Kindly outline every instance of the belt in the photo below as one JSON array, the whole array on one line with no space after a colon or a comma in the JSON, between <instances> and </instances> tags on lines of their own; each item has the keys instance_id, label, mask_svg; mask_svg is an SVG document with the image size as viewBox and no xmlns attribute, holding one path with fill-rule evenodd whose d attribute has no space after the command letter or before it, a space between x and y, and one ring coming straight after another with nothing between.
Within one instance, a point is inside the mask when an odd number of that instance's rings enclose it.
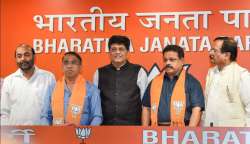
<instances>
[{"instance_id":1,"label":"belt","mask_svg":"<svg viewBox=\"0 0 250 144\"><path fill-rule=\"evenodd\" d=\"M171 124L171 122L158 122L158 125L161 126L170 126ZM183 121L185 122L185 126L188 126L190 121L188 120Z\"/></svg>"},{"instance_id":2,"label":"belt","mask_svg":"<svg viewBox=\"0 0 250 144\"><path fill-rule=\"evenodd\" d=\"M159 121L158 126L170 126L171 124L171 122L160 122Z\"/></svg>"}]
</instances>

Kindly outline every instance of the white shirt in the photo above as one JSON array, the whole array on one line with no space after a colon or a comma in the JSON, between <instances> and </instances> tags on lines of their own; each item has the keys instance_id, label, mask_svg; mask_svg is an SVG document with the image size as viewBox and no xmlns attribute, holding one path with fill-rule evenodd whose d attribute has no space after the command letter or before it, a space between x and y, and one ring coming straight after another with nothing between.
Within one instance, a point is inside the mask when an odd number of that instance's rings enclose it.
<instances>
[{"instance_id":1,"label":"white shirt","mask_svg":"<svg viewBox=\"0 0 250 144\"><path fill-rule=\"evenodd\" d=\"M30 79L26 79L23 75L22 71L19 69L14 73L6 77L4 80L1 92L1 125L35 125L48 124L47 118L48 114L48 109L45 105L51 102L50 101L51 95L54 88L56 82L54 75L50 72L35 67L35 71Z\"/></svg>"},{"instance_id":2,"label":"white shirt","mask_svg":"<svg viewBox=\"0 0 250 144\"><path fill-rule=\"evenodd\" d=\"M214 107L210 109L209 113L206 113L206 119L208 119L216 125L216 123L220 114L217 110L217 106L216 108L213 102L215 102L220 101L220 97L221 98L218 92L219 90L220 92L220 88L218 85L219 79L220 81L222 71L219 71L218 68L217 68L212 71L212 72L214 76L213 82L211 85L210 91L208 93L208 98L207 105ZM250 127L250 73L247 71L245 71L240 74L240 81L239 85L240 97L242 103L243 103L246 114L246 126ZM227 67L223 68L226 69Z\"/></svg>"},{"instance_id":3,"label":"white shirt","mask_svg":"<svg viewBox=\"0 0 250 144\"><path fill-rule=\"evenodd\" d=\"M240 87L239 85L240 90L240 94L242 102L243 103L245 107L244 106L246 113L246 126L249 127L250 127L250 73L246 71L247 72L242 73L241 76Z\"/></svg>"}]
</instances>

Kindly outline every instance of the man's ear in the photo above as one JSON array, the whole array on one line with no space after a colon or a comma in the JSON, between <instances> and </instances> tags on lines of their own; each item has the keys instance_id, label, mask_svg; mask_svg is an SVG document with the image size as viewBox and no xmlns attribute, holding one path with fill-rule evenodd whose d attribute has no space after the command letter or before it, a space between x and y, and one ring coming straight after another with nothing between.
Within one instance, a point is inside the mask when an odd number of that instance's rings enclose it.
<instances>
[{"instance_id":1,"label":"man's ear","mask_svg":"<svg viewBox=\"0 0 250 144\"><path fill-rule=\"evenodd\" d=\"M184 58L182 58L180 59L183 64L185 63L185 62Z\"/></svg>"},{"instance_id":2,"label":"man's ear","mask_svg":"<svg viewBox=\"0 0 250 144\"><path fill-rule=\"evenodd\" d=\"M229 60L230 60L231 54L230 52L225 52L225 57Z\"/></svg>"},{"instance_id":3,"label":"man's ear","mask_svg":"<svg viewBox=\"0 0 250 144\"><path fill-rule=\"evenodd\" d=\"M81 62L80 67L79 74L82 74L83 70L83 64Z\"/></svg>"},{"instance_id":4,"label":"man's ear","mask_svg":"<svg viewBox=\"0 0 250 144\"><path fill-rule=\"evenodd\" d=\"M61 67L62 72L64 72L64 66L62 62Z\"/></svg>"}]
</instances>

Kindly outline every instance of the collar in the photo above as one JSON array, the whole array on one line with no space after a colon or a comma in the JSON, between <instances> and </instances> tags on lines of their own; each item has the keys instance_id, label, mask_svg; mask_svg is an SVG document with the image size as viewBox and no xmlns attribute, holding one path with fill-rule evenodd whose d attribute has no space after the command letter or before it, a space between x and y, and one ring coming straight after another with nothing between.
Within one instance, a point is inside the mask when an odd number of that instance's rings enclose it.
<instances>
[{"instance_id":1,"label":"collar","mask_svg":"<svg viewBox=\"0 0 250 144\"><path fill-rule=\"evenodd\" d=\"M127 61L126 62L122 67L121 65L120 70L126 70L128 67L130 63L131 62ZM110 66L111 68L117 71L118 71L116 67L111 63Z\"/></svg>"},{"instance_id":2,"label":"collar","mask_svg":"<svg viewBox=\"0 0 250 144\"><path fill-rule=\"evenodd\" d=\"M180 75L180 73L181 73L183 69L182 70L178 72L174 75L173 80L176 79L178 79ZM170 81L170 78L165 71L164 78L168 78Z\"/></svg>"},{"instance_id":3,"label":"collar","mask_svg":"<svg viewBox=\"0 0 250 144\"><path fill-rule=\"evenodd\" d=\"M23 77L23 71L19 68L14 74L14 76L19 77ZM39 70L39 69L35 64L34 67L35 69L33 75L32 76L36 74Z\"/></svg>"},{"instance_id":4,"label":"collar","mask_svg":"<svg viewBox=\"0 0 250 144\"><path fill-rule=\"evenodd\" d=\"M67 85L65 80L64 82L64 90L69 93L70 93L71 96L71 91Z\"/></svg>"},{"instance_id":5,"label":"collar","mask_svg":"<svg viewBox=\"0 0 250 144\"><path fill-rule=\"evenodd\" d=\"M227 65L220 71L219 70L218 66L215 67L214 72L215 73L224 73L228 71L236 62L231 62L231 63Z\"/></svg>"}]
</instances>

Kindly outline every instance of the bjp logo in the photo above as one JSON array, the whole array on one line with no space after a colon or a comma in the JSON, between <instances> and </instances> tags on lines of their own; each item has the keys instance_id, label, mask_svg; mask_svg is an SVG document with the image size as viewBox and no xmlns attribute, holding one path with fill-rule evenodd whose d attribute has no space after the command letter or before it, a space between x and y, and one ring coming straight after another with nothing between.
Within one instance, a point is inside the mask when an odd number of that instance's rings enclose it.
<instances>
[{"instance_id":1,"label":"bjp logo","mask_svg":"<svg viewBox=\"0 0 250 144\"><path fill-rule=\"evenodd\" d=\"M85 139L89 138L89 137L91 133L91 128L76 128L75 131L76 135L81 141L81 143L79 144L86 144L85 141Z\"/></svg>"}]
</instances>

